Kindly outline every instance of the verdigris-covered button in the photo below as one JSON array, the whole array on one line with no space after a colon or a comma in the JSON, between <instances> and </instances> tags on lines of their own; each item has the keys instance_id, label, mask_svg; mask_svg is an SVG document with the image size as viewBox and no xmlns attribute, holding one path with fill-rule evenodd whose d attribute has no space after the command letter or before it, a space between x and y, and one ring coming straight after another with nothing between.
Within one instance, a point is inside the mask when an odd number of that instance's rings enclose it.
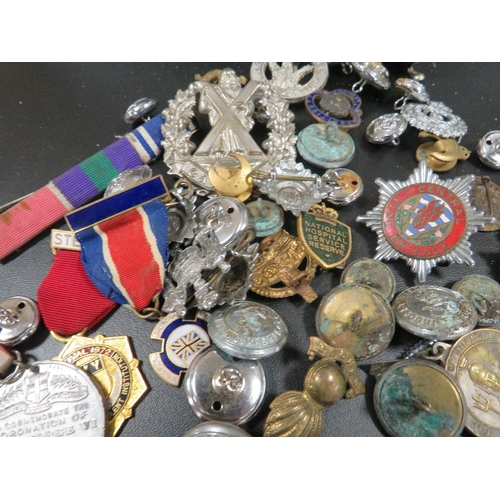
<instances>
[{"instance_id":1,"label":"verdigris-covered button","mask_svg":"<svg viewBox=\"0 0 500 500\"><path fill-rule=\"evenodd\" d=\"M388 347L395 331L395 321L392 309L388 301L373 288L365 285L345 283L334 288L322 299L316 313L316 327L318 335L322 340L331 346L349 349L356 359L364 359L374 357Z\"/></svg>"},{"instance_id":2,"label":"verdigris-covered button","mask_svg":"<svg viewBox=\"0 0 500 500\"><path fill-rule=\"evenodd\" d=\"M394 296L396 287L396 283L394 275L390 269L382 262L374 259L362 258L352 262L345 267L340 279L340 283L361 284L369 286L376 290L387 300L391 302Z\"/></svg>"},{"instance_id":3,"label":"verdigris-covered button","mask_svg":"<svg viewBox=\"0 0 500 500\"><path fill-rule=\"evenodd\" d=\"M187 371L184 386L189 403L197 416L202 419L228 422L237 425L245 423L252 418L261 406L265 392L266 383L264 370L258 360L237 360L219 350L215 345L198 354L194 359Z\"/></svg>"},{"instance_id":4,"label":"verdigris-covered button","mask_svg":"<svg viewBox=\"0 0 500 500\"><path fill-rule=\"evenodd\" d=\"M248 301L243 301L215 310L208 321L208 331L214 343L222 350L230 355L245 359L259 359L273 354L279 351L286 343L288 332L287 326L279 314L272 309L259 303Z\"/></svg>"},{"instance_id":5,"label":"verdigris-covered button","mask_svg":"<svg viewBox=\"0 0 500 500\"><path fill-rule=\"evenodd\" d=\"M256 237L264 237L269 236L279 231L283 227L284 221L284 213L282 208L275 203L269 200L264 200L261 198L256 199L258 200L246 204L247 209L250 217L250 223L256 228Z\"/></svg>"},{"instance_id":6,"label":"verdigris-covered button","mask_svg":"<svg viewBox=\"0 0 500 500\"><path fill-rule=\"evenodd\" d=\"M320 167L327 168L338 168L346 165L352 160L355 150L354 142L350 135L342 130L333 122L325 122L327 123L314 124L307 127L299 133L297 141L297 148L302 157L307 161Z\"/></svg>"},{"instance_id":7,"label":"verdigris-covered button","mask_svg":"<svg viewBox=\"0 0 500 500\"><path fill-rule=\"evenodd\" d=\"M477 312L469 300L457 291L442 287L427 285L420 285L405 290L399 294L393 302L393 306L397 323L408 332L425 339L444 341L454 340L471 331L477 325Z\"/></svg>"},{"instance_id":8,"label":"verdigris-covered button","mask_svg":"<svg viewBox=\"0 0 500 500\"><path fill-rule=\"evenodd\" d=\"M14 346L25 340L36 331L40 321L40 315L36 302L28 298L19 296L15 296L4 300L0 303L0 344L10 346Z\"/></svg>"},{"instance_id":9,"label":"verdigris-covered button","mask_svg":"<svg viewBox=\"0 0 500 500\"><path fill-rule=\"evenodd\" d=\"M465 277L453 285L452 289L458 292L467 298L475 308L478 316L477 325L482 326L500 326L500 284L496 281L486 276L473 274Z\"/></svg>"},{"instance_id":10,"label":"verdigris-covered button","mask_svg":"<svg viewBox=\"0 0 500 500\"><path fill-rule=\"evenodd\" d=\"M445 370L438 365L424 360L404 360L393 365L380 375L374 390L374 401L376 413L383 427L390 436L403 437L447 437L460 435L465 425L466 408L463 393L453 377Z\"/></svg>"},{"instance_id":11,"label":"verdigris-covered button","mask_svg":"<svg viewBox=\"0 0 500 500\"><path fill-rule=\"evenodd\" d=\"M235 425L225 422L209 421L207 422L203 422L193 427L184 434L184 437L252 437L246 431Z\"/></svg>"}]
</instances>

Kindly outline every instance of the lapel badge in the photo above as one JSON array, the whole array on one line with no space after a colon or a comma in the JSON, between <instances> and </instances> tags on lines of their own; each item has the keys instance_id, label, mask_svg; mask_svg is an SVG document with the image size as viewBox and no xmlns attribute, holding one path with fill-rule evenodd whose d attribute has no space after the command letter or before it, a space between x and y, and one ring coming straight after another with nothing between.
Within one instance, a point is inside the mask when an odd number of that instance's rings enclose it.
<instances>
[{"instance_id":1,"label":"lapel badge","mask_svg":"<svg viewBox=\"0 0 500 500\"><path fill-rule=\"evenodd\" d=\"M106 401L109 435L114 437L123 425L124 421L132 416L133 408L148 389L147 385L139 369L139 360L134 358L129 337L125 336L107 337L99 334L93 338L78 336L72 337L56 360L72 364L86 371L101 389L103 396Z\"/></svg>"},{"instance_id":2,"label":"lapel badge","mask_svg":"<svg viewBox=\"0 0 500 500\"><path fill-rule=\"evenodd\" d=\"M407 181L385 181L379 178L375 181L379 186L379 204L363 216L358 216L357 221L363 222L377 233L378 241L375 259L386 260L401 258L405 259L420 282L425 282L427 276L439 262L454 262L475 265L468 237L485 224L496 221L494 217L485 215L475 209L469 201L469 196L475 177L469 175L443 181L428 167L425 161L421 161Z\"/></svg>"},{"instance_id":3,"label":"lapel badge","mask_svg":"<svg viewBox=\"0 0 500 500\"><path fill-rule=\"evenodd\" d=\"M352 240L350 227L338 221L338 213L334 209L326 207L324 203L313 205L309 212L300 214L297 220L297 228L300 240L304 247L306 252L324 269L331 269L339 266L345 262L350 254L352 246Z\"/></svg>"},{"instance_id":4,"label":"lapel badge","mask_svg":"<svg viewBox=\"0 0 500 500\"><path fill-rule=\"evenodd\" d=\"M196 354L210 346L212 342L208 333L207 324L210 314L205 311L198 311L197 316L192 320L181 317L175 313L171 313L161 319L151 333L151 338L162 341L161 351L149 354L149 359L151 366L160 379L168 384L176 387L180 385L182 377L190 365Z\"/></svg>"},{"instance_id":5,"label":"lapel badge","mask_svg":"<svg viewBox=\"0 0 500 500\"><path fill-rule=\"evenodd\" d=\"M283 229L276 233L263 239L260 244L259 249L260 254L256 261L253 273L252 291L263 296L273 298L285 298L299 293L308 303L312 302L318 297L309 284L315 274L317 265L315 260L310 257L299 238L291 235Z\"/></svg>"}]
</instances>

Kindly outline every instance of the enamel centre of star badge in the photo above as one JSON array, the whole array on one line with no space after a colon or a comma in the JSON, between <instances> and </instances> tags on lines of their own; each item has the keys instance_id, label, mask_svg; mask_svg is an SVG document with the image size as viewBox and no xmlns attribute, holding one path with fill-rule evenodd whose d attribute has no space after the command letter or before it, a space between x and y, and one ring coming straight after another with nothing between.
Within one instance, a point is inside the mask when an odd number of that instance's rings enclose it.
<instances>
[{"instance_id":1,"label":"enamel centre of star badge","mask_svg":"<svg viewBox=\"0 0 500 500\"><path fill-rule=\"evenodd\" d=\"M378 241L375 258L379 260L405 259L420 282L424 282L434 266L445 261L475 265L468 237L494 218L477 211L469 202L469 195L475 177L470 175L442 181L422 160L407 181L385 181L379 178L375 181L379 188L379 204L365 215L357 218L377 233Z\"/></svg>"}]
</instances>

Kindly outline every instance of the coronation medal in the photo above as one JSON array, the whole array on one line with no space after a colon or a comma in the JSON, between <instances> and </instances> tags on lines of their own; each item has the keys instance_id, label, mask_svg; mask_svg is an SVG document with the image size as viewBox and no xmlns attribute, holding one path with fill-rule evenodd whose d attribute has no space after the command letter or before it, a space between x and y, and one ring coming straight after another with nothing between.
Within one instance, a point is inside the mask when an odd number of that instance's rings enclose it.
<instances>
[{"instance_id":1,"label":"coronation medal","mask_svg":"<svg viewBox=\"0 0 500 500\"><path fill-rule=\"evenodd\" d=\"M425 282L427 276L437 263L447 261L475 265L468 237L485 224L494 221L493 217L484 215L476 210L469 202L469 194L475 177L470 175L442 181L422 160L407 181L385 181L379 178L375 181L380 187L379 204L365 215L357 218L377 233L378 239L377 252L374 259L387 260L399 258L405 259L420 282Z\"/></svg>"},{"instance_id":2,"label":"coronation medal","mask_svg":"<svg viewBox=\"0 0 500 500\"><path fill-rule=\"evenodd\" d=\"M124 421L132 416L133 408L148 389L145 381L139 369L139 361L133 357L130 341L127 336L107 337L99 334L94 338L76 336L72 337L57 359L82 369L87 372L101 389L104 397L107 401L107 415L109 435L115 436L123 425Z\"/></svg>"},{"instance_id":3,"label":"coronation medal","mask_svg":"<svg viewBox=\"0 0 500 500\"><path fill-rule=\"evenodd\" d=\"M297 228L300 239L307 253L324 269L331 269L337 267L345 262L350 254L352 246L351 230L348 226L338 221L338 214L334 209L326 207L324 203L314 205L309 212L300 214L297 220Z\"/></svg>"},{"instance_id":4,"label":"coronation medal","mask_svg":"<svg viewBox=\"0 0 500 500\"><path fill-rule=\"evenodd\" d=\"M207 328L207 324L210 314L205 311L199 311L193 320L188 320L174 313L169 314L160 320L151 333L151 338L162 342L161 351L149 354L149 359L151 366L160 379L170 385L178 387L184 374L197 354L212 344Z\"/></svg>"}]
</instances>

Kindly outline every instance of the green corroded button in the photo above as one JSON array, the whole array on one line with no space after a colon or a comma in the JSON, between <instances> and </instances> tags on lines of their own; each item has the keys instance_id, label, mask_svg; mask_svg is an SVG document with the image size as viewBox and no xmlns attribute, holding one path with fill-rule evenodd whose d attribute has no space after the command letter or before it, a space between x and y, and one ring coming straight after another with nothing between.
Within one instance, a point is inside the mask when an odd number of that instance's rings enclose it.
<instances>
[{"instance_id":1,"label":"green corroded button","mask_svg":"<svg viewBox=\"0 0 500 500\"><path fill-rule=\"evenodd\" d=\"M374 401L376 413L383 427L390 436L401 437L447 437L460 435L465 425L466 408L463 393L453 377L445 370L438 365L424 360L404 360L393 365L379 376L374 392Z\"/></svg>"}]
</instances>

